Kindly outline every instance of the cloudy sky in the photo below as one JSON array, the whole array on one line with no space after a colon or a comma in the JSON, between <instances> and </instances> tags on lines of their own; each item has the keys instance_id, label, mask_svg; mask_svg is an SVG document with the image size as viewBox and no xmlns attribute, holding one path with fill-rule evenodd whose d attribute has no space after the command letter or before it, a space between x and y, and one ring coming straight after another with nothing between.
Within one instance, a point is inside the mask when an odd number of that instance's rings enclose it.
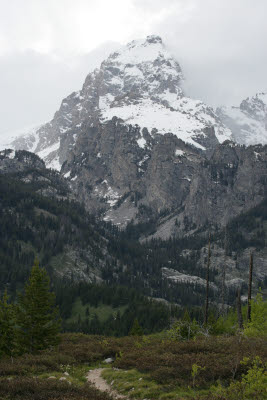
<instances>
[{"instance_id":1,"label":"cloudy sky","mask_svg":"<svg viewBox=\"0 0 267 400\"><path fill-rule=\"evenodd\" d=\"M121 44L151 34L159 34L180 63L185 75L187 92L192 96L203 100L215 106L222 104L236 104L243 98L267 87L267 53L266 49L267 27L266 21L267 7L267 0L87 0L0 0L0 135L8 131L12 131L49 120L59 106L62 98L72 91L80 88L87 73L97 66L102 59Z\"/></svg>"}]
</instances>

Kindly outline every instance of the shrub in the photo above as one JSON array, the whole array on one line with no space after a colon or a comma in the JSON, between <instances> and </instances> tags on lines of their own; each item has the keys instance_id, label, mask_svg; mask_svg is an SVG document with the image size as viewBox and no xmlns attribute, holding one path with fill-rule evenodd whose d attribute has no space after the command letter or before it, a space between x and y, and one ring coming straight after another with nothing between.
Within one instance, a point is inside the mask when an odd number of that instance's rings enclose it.
<instances>
[{"instance_id":1,"label":"shrub","mask_svg":"<svg viewBox=\"0 0 267 400\"><path fill-rule=\"evenodd\" d=\"M194 320L192 321L183 319L175 322L169 331L167 331L167 335L170 339L175 340L184 340L197 339L195 338L201 335L207 335L208 331L202 327Z\"/></svg>"},{"instance_id":2,"label":"shrub","mask_svg":"<svg viewBox=\"0 0 267 400\"><path fill-rule=\"evenodd\" d=\"M243 400L249 400L253 399L258 400L262 400L267 398L267 363L263 363L259 357L255 357L250 368L248 369L247 373L242 375L242 380L239 382L232 382L228 388L223 388L220 384L215 390L215 394L219 395L228 400L234 400L238 399ZM240 364L247 365L249 361L249 358L244 358Z\"/></svg>"},{"instance_id":3,"label":"shrub","mask_svg":"<svg viewBox=\"0 0 267 400\"><path fill-rule=\"evenodd\" d=\"M62 400L60 399L69 400L111 400L111 398L108 394L100 392L88 384L81 387L78 387L71 385L67 382L49 379L41 379L22 377L22 378L0 381L0 398L7 400Z\"/></svg>"},{"instance_id":4,"label":"shrub","mask_svg":"<svg viewBox=\"0 0 267 400\"><path fill-rule=\"evenodd\" d=\"M267 336L267 301L264 301L261 292L259 292L256 297L256 299L251 301L251 321L249 321L245 324L244 335L248 337L259 337L266 338Z\"/></svg>"}]
</instances>

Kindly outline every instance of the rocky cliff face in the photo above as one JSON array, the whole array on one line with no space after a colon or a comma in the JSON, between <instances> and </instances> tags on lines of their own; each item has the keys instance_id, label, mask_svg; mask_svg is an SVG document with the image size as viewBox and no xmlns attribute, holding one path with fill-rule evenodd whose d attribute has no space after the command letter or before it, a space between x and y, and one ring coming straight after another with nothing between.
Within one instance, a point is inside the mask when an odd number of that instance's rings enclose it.
<instances>
[{"instance_id":1,"label":"rocky cliff face","mask_svg":"<svg viewBox=\"0 0 267 400\"><path fill-rule=\"evenodd\" d=\"M208 224L223 226L233 217L259 203L266 194L266 186L267 146L240 146L230 141L218 145L210 158L194 146L185 143L172 134L150 136L148 131L137 126L126 126L123 121L113 117L112 121L92 127L84 127L85 132L78 137L75 148L70 153L62 168L65 177L69 179L72 189L86 205L88 209L102 213L103 218L124 227L132 218L135 222L143 222L152 218L158 220L157 236L166 238L173 234L190 233ZM148 144L143 148L138 146L138 138L142 135Z\"/></svg>"},{"instance_id":2,"label":"rocky cliff face","mask_svg":"<svg viewBox=\"0 0 267 400\"><path fill-rule=\"evenodd\" d=\"M248 145L259 144L267 144L267 91L258 93L254 96L246 99L242 101L239 107L223 107L216 110L216 111L223 123L230 128L237 143Z\"/></svg>"}]
</instances>

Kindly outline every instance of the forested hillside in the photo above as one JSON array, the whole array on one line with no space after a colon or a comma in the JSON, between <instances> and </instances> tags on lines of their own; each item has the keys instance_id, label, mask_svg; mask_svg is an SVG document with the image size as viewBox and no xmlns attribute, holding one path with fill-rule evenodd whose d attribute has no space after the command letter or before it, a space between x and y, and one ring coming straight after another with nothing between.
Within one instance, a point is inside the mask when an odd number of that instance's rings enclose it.
<instances>
[{"instance_id":1,"label":"forested hillside","mask_svg":"<svg viewBox=\"0 0 267 400\"><path fill-rule=\"evenodd\" d=\"M154 298L180 306L181 310L186 306L199 321L204 317L202 308L206 291L205 286L207 259L207 230L203 229L190 236L174 237L165 241L160 239L144 240L153 230L153 218L145 224L130 224L122 231L110 223L88 213L82 205L73 200L67 182L58 172L47 169L37 156L27 152L16 152L16 157L10 158L10 152L1 157L2 165L0 176L0 263L1 267L0 288L7 287L12 297L21 289L28 276L35 257L39 258L40 264L46 268L51 278L64 321L64 330L79 330L90 333L127 334L135 317L140 321L146 332L158 330L169 324L170 310L162 303L149 302L145 297ZM222 291L223 265L226 265L226 275L224 300L227 305L234 305L237 285L241 288L241 295L247 293L249 251L254 251L255 264L253 286L254 293L259 286L266 288L266 270L265 266L267 214L266 200L256 207L232 220L224 230L216 229L211 234L211 258L209 299L213 307L222 301ZM147 318L150 309L163 316L156 321L151 310L151 318ZM94 292L94 299L88 295ZM129 292L127 288L135 289ZM180 314L177 308L175 314Z\"/></svg>"}]
</instances>

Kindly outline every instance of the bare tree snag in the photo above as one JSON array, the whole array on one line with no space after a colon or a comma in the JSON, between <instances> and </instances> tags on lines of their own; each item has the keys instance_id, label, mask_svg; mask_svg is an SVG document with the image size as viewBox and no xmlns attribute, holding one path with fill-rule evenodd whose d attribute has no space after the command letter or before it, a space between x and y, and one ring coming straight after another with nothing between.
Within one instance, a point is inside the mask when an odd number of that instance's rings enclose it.
<instances>
[{"instance_id":1,"label":"bare tree snag","mask_svg":"<svg viewBox=\"0 0 267 400\"><path fill-rule=\"evenodd\" d=\"M248 323L251 319L251 301L252 287L252 283L253 265L253 254L251 251L250 258L249 276L248 293L248 300L247 317L247 318Z\"/></svg>"},{"instance_id":2,"label":"bare tree snag","mask_svg":"<svg viewBox=\"0 0 267 400\"><path fill-rule=\"evenodd\" d=\"M209 274L210 266L211 250L210 245L211 240L211 236L209 233L208 255L207 267L206 272L206 295L205 308L204 321L204 325L207 326L208 320L208 316L209 298Z\"/></svg>"},{"instance_id":3,"label":"bare tree snag","mask_svg":"<svg viewBox=\"0 0 267 400\"><path fill-rule=\"evenodd\" d=\"M237 312L238 321L239 329L242 330L243 330L243 321L241 305L241 297L240 288L238 288L237 291L237 296L236 300Z\"/></svg>"}]
</instances>

